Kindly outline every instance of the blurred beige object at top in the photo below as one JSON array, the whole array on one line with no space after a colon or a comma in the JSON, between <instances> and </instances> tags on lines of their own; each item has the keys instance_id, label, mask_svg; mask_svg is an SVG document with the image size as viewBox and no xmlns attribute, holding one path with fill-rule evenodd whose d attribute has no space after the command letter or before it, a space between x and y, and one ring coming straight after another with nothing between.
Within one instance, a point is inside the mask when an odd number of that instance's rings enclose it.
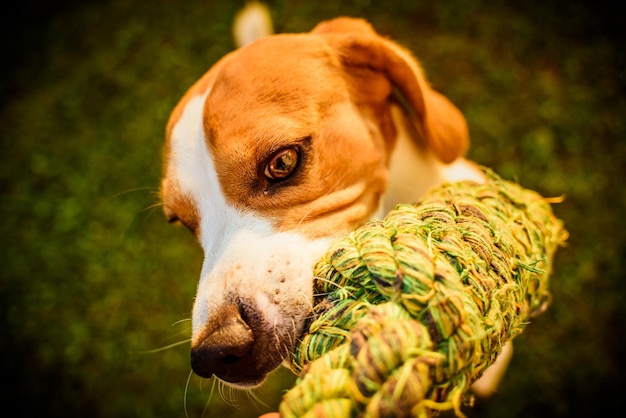
<instances>
[{"instance_id":1,"label":"blurred beige object at top","mask_svg":"<svg viewBox=\"0 0 626 418\"><path fill-rule=\"evenodd\" d=\"M239 47L244 46L262 37L269 35L273 33L273 26L271 17L267 6L257 1L250 1L236 14L233 25L233 33L235 44Z\"/></svg>"}]
</instances>

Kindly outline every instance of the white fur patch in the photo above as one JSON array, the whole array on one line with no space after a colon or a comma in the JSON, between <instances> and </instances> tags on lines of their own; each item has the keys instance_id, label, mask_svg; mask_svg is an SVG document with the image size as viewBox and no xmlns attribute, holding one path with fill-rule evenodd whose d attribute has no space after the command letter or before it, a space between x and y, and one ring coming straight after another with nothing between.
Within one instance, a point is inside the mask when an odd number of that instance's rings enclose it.
<instances>
[{"instance_id":1,"label":"white fur patch","mask_svg":"<svg viewBox=\"0 0 626 418\"><path fill-rule=\"evenodd\" d=\"M329 245L329 239L309 240L295 232L276 233L269 221L261 218L253 213L244 213L229 205L223 196L213 162L207 147L202 127L202 113L205 96L198 96L189 101L180 119L172 131L170 161L168 167L168 177L177 179L182 192L192 197L200 214L200 240L205 256L192 315L193 339L199 334L210 317L225 303L243 303L255 304L254 308L262 317L262 322L269 327L300 327L310 311L312 296L312 266Z\"/></svg>"}]
</instances>

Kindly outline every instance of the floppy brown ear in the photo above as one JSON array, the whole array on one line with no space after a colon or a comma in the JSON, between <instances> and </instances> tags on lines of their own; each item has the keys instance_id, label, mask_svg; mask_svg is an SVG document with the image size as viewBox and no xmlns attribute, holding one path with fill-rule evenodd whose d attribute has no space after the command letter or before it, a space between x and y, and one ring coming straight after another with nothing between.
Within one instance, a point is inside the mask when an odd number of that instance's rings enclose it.
<instances>
[{"instance_id":1,"label":"floppy brown ear","mask_svg":"<svg viewBox=\"0 0 626 418\"><path fill-rule=\"evenodd\" d=\"M423 133L428 145L442 162L448 163L463 155L467 150L469 143L469 137L467 123L461 111L444 96L431 88L427 82L418 63L410 53L393 42L377 35L374 31L360 30L347 33L327 34L328 43L338 54L347 71L363 72L369 70L381 74L400 92L419 120L418 127ZM376 89L383 94L385 89ZM381 98L379 100L388 100L388 97Z\"/></svg>"}]
</instances>

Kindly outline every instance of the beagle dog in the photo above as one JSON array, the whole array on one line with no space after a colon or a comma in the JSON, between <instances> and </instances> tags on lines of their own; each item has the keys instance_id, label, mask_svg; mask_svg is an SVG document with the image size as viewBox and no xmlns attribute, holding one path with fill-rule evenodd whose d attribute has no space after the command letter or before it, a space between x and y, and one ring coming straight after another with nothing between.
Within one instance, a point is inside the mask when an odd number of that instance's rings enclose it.
<instances>
[{"instance_id":1,"label":"beagle dog","mask_svg":"<svg viewBox=\"0 0 626 418\"><path fill-rule=\"evenodd\" d=\"M187 91L172 113L167 126L161 196L167 221L183 223L197 238L205 253L192 315L191 367L199 377L215 377L236 388L256 388L294 349L312 314L312 267L333 240L376 217L381 217L397 203L415 201L430 188L444 181L483 180L481 172L463 156L468 148L468 127L461 111L428 84L416 59L406 49L376 33L369 23L360 19L342 17L320 23L309 33L268 35L225 55Z\"/></svg>"}]
</instances>

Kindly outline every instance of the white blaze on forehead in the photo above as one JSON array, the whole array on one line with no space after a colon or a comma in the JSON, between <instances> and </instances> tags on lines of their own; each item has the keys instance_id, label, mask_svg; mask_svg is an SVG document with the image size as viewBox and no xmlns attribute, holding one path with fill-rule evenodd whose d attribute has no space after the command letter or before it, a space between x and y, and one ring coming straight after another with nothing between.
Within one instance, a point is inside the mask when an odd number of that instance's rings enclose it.
<instances>
[{"instance_id":1,"label":"white blaze on forehead","mask_svg":"<svg viewBox=\"0 0 626 418\"><path fill-rule=\"evenodd\" d=\"M175 170L175 176L187 192L194 192L199 190L199 183L213 187L217 187L216 179L212 179L213 163L208 155L203 128L203 108L207 94L196 96L188 101L179 119L172 130L171 139L171 154L168 169Z\"/></svg>"},{"instance_id":2,"label":"white blaze on forehead","mask_svg":"<svg viewBox=\"0 0 626 418\"><path fill-rule=\"evenodd\" d=\"M278 277L290 277L289 281L298 282L302 287L305 274L310 279L310 264L307 259L306 243L296 234L283 234L275 235L269 222L258 217L251 213L245 214L228 205L222 193L213 160L208 149L203 128L203 112L206 94L189 99L179 120L173 128L171 138L171 149L167 176L176 180L181 192L192 198L200 215L199 237L205 256L193 313L194 334L200 329L210 316L223 303L232 303L238 299L247 299L257 304L271 322L280 322L278 309L268 296L260 296L271 293L276 285L273 281ZM290 246L302 249L297 259L290 268L285 268L285 260L280 255L294 259L286 253L295 252L284 248Z\"/></svg>"},{"instance_id":3,"label":"white blaze on forehead","mask_svg":"<svg viewBox=\"0 0 626 418\"><path fill-rule=\"evenodd\" d=\"M213 160L209 153L203 127L203 109L207 93L189 99L179 120L174 127L171 136L171 154L168 166L168 176L177 180L181 192L190 196L197 207L201 222L199 232L200 242L204 250L205 255L213 259L219 255L221 244L230 232L226 229L239 228L241 214L233 208L228 205L221 190Z\"/></svg>"},{"instance_id":4,"label":"white blaze on forehead","mask_svg":"<svg viewBox=\"0 0 626 418\"><path fill-rule=\"evenodd\" d=\"M171 133L171 150L166 175L177 182L181 193L188 195L196 205L200 218L199 237L205 256L193 309L192 321L193 337L198 336L213 314L225 304L240 303L247 304L259 314L267 328L301 326L311 306L313 265L328 246L329 240L325 239L313 240L307 239L295 231L277 233L269 222L252 212L244 213L228 204L221 190L213 159L208 149L203 127L203 110L207 93L190 99Z\"/></svg>"}]
</instances>

